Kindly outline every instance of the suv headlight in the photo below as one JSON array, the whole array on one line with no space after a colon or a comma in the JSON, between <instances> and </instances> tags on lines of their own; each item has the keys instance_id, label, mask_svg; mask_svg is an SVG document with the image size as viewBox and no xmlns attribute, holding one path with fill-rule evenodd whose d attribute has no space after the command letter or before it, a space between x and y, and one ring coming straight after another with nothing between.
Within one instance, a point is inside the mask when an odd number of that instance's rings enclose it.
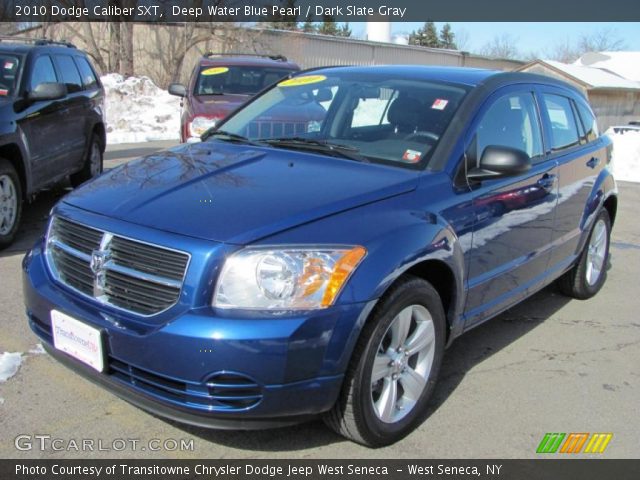
<instances>
[{"instance_id":1,"label":"suv headlight","mask_svg":"<svg viewBox=\"0 0 640 480\"><path fill-rule=\"evenodd\" d=\"M317 248L266 248L241 250L228 258L225 263L219 279L213 299L213 306L226 309L295 310L320 309L331 306L355 269L366 254L365 248L360 246L355 247Z\"/></svg>"},{"instance_id":2,"label":"suv headlight","mask_svg":"<svg viewBox=\"0 0 640 480\"><path fill-rule=\"evenodd\" d=\"M199 137L210 128L214 127L218 119L201 116L195 116L189 124L189 130L190 136L195 137Z\"/></svg>"}]
</instances>

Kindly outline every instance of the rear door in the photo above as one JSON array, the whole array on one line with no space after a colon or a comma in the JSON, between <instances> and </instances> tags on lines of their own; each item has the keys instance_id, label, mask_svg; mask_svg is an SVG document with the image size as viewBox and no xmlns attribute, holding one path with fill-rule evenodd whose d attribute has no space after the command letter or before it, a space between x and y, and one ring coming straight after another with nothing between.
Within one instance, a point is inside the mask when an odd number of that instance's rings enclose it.
<instances>
[{"instance_id":1,"label":"rear door","mask_svg":"<svg viewBox=\"0 0 640 480\"><path fill-rule=\"evenodd\" d=\"M489 145L517 148L527 153L532 158L532 168L526 173L511 177L487 180L470 185L473 191L474 224L468 270L468 293L465 311L466 318L465 328L481 322L523 298L543 280L549 257L557 194L557 160L545 156L539 111L533 87L518 86L501 89L486 102L467 139L467 166L477 166L483 151Z\"/></svg>"},{"instance_id":2,"label":"rear door","mask_svg":"<svg viewBox=\"0 0 640 480\"><path fill-rule=\"evenodd\" d=\"M606 153L599 138L595 118L585 101L561 89L550 87L540 88L540 102L550 142L548 155L558 163L559 197L553 236L553 248L550 261L550 268L554 271L565 269L580 252L580 233L589 226L585 224L585 210L597 177L606 164Z\"/></svg>"}]
</instances>

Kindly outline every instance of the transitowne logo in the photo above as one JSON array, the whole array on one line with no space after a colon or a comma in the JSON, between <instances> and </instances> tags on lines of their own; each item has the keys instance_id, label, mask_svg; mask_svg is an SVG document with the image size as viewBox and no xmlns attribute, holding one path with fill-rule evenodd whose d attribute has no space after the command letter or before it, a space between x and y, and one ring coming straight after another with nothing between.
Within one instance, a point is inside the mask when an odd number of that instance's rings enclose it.
<instances>
[{"instance_id":1,"label":"transitowne logo","mask_svg":"<svg viewBox=\"0 0 640 480\"><path fill-rule=\"evenodd\" d=\"M560 453L575 454L579 453L592 454L603 454L614 434L610 433L568 433L546 433L538 447L535 453L548 454Z\"/></svg>"}]
</instances>

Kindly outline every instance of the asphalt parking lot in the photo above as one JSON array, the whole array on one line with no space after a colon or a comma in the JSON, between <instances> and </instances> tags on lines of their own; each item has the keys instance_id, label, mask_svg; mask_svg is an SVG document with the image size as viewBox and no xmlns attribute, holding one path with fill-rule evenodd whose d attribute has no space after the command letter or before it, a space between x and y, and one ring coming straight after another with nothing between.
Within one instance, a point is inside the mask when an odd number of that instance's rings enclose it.
<instances>
[{"instance_id":1,"label":"asphalt parking lot","mask_svg":"<svg viewBox=\"0 0 640 480\"><path fill-rule=\"evenodd\" d=\"M640 441L640 418L637 413L640 397L640 294L637 271L640 266L640 227L635 207L640 205L640 184L620 183L620 206L612 238L612 263L607 283L598 296L588 301L569 300L548 288L522 304L463 336L447 351L440 381L430 408L430 416L415 432L395 445L373 451L346 441L329 431L318 421L284 429L253 432L205 430L173 423L143 412L73 373L37 350L38 340L28 327L23 308L20 264L25 251L41 235L49 209L66 192L62 187L43 193L25 212L24 222L15 245L0 253L0 352L23 352L22 364L18 373L0 386L0 458L114 458L119 457L170 458L534 458L536 448L546 432L609 432L614 434L603 458L637 458ZM170 142L139 145L123 145L108 150L105 165L108 169L125 160L169 146ZM53 448L50 442L33 441L32 449L16 450L15 437L43 435L62 440ZM97 442L93 452L77 453L71 441L82 442L85 438ZM173 441L194 447L175 451ZM164 444L167 449L149 449Z\"/></svg>"}]
</instances>

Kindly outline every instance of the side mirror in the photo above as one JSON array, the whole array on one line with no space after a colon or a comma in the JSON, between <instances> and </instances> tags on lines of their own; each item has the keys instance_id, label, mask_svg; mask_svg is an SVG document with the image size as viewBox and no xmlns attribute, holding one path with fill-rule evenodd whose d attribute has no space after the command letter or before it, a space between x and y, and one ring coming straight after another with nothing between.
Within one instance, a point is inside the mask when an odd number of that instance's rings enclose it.
<instances>
[{"instance_id":1,"label":"side mirror","mask_svg":"<svg viewBox=\"0 0 640 480\"><path fill-rule=\"evenodd\" d=\"M64 97L67 93L67 89L65 85L61 83L47 82L38 84L31 92L29 92L27 97L30 102L49 100L56 100Z\"/></svg>"},{"instance_id":2,"label":"side mirror","mask_svg":"<svg viewBox=\"0 0 640 480\"><path fill-rule=\"evenodd\" d=\"M178 96L183 98L187 96L187 91L185 86L181 84L177 83L171 83L168 88L168 92L172 95Z\"/></svg>"},{"instance_id":3,"label":"side mirror","mask_svg":"<svg viewBox=\"0 0 640 480\"><path fill-rule=\"evenodd\" d=\"M518 175L527 172L531 167L531 160L528 154L521 150L504 146L490 145L485 148L480 159L480 166L472 169L467 172L467 179L476 181L488 179L505 177Z\"/></svg>"}]
</instances>

